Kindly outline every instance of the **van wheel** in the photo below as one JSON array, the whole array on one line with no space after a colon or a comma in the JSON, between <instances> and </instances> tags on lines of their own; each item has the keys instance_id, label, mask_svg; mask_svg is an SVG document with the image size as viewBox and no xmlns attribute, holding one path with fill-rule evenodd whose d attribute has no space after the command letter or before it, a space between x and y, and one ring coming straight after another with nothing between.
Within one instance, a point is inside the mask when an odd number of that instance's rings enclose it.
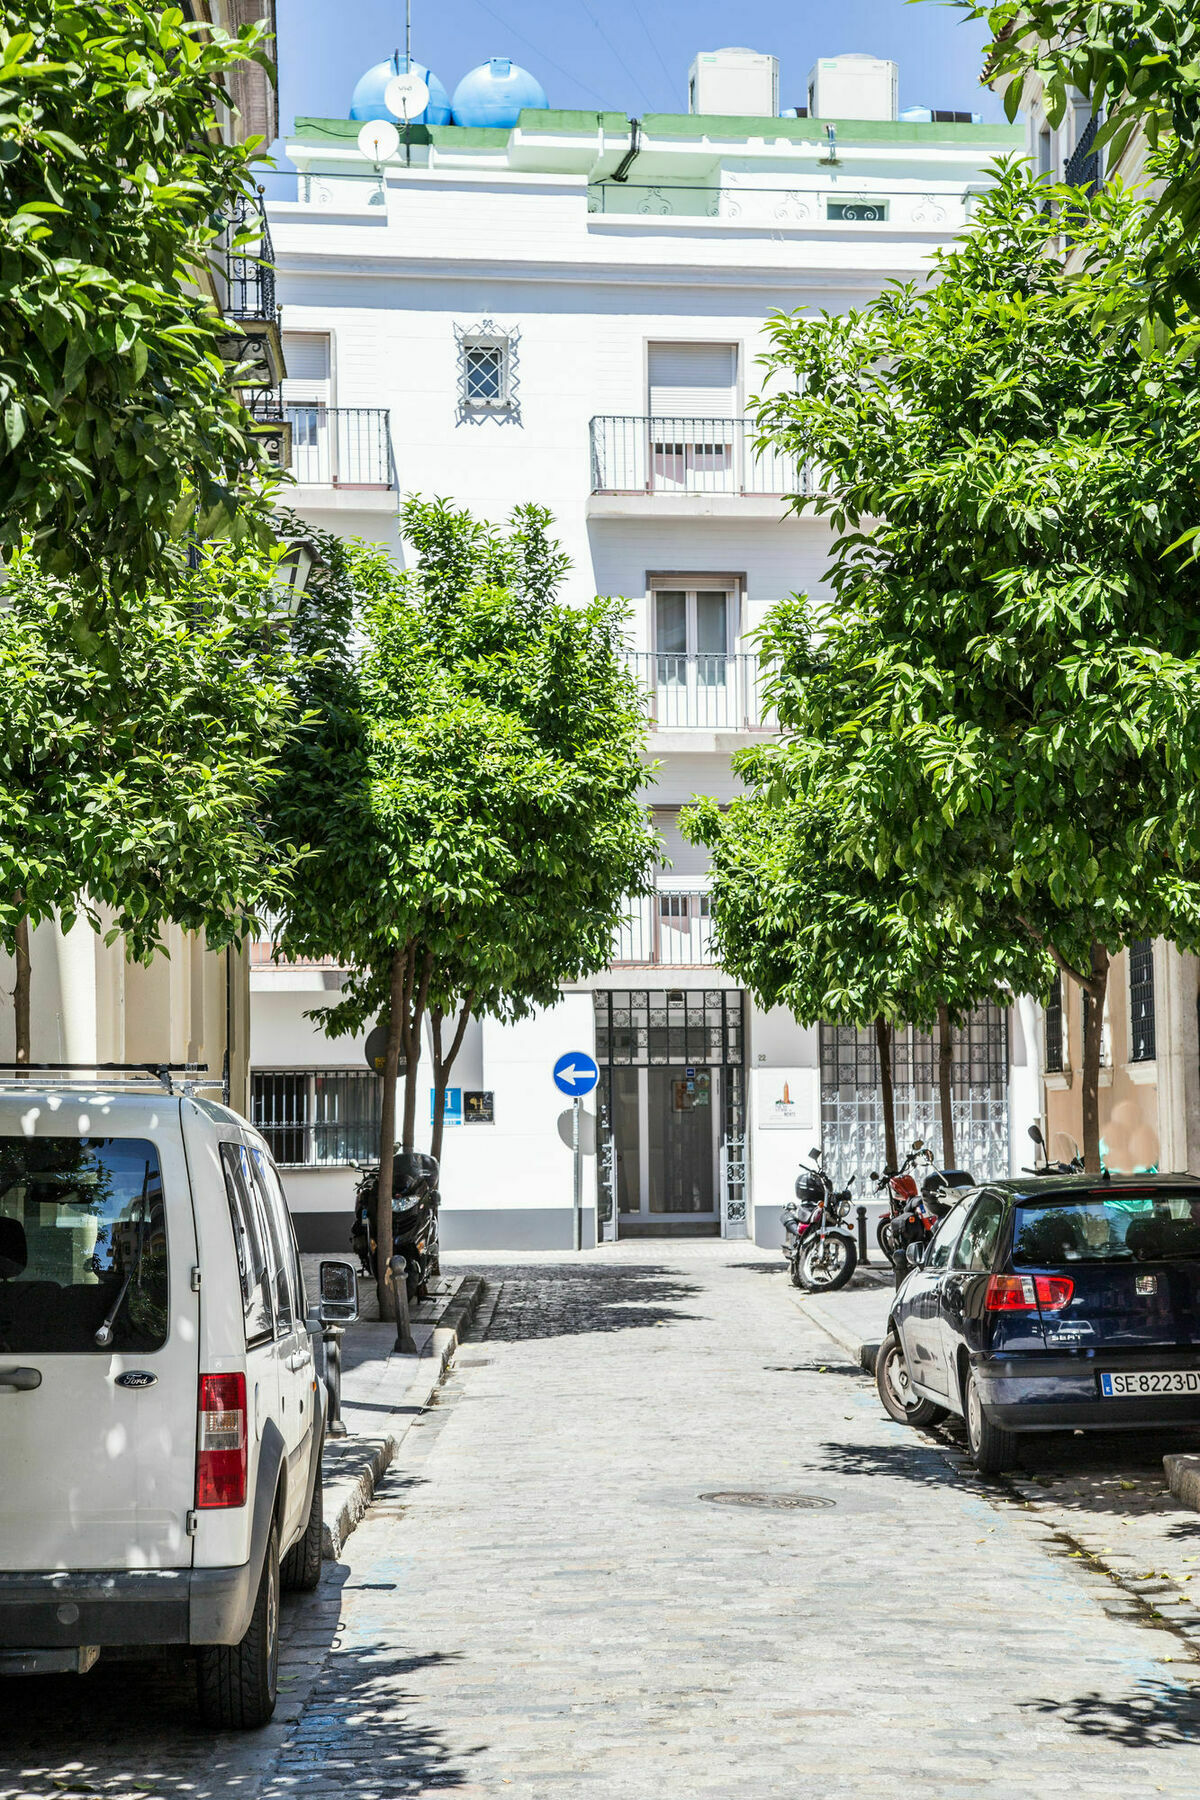
<instances>
[{"instance_id":1,"label":"van wheel","mask_svg":"<svg viewBox=\"0 0 1200 1800\"><path fill-rule=\"evenodd\" d=\"M968 1369L965 1384L965 1419L970 1455L975 1466L982 1474L999 1474L1016 1460L1016 1435L997 1426L989 1420L982 1403L974 1371Z\"/></svg>"},{"instance_id":2,"label":"van wheel","mask_svg":"<svg viewBox=\"0 0 1200 1800\"><path fill-rule=\"evenodd\" d=\"M880 1347L875 1364L875 1375L877 1391L884 1408L895 1421L915 1427L923 1427L936 1424L946 1417L945 1409L921 1397L912 1386L895 1331L889 1332Z\"/></svg>"},{"instance_id":3,"label":"van wheel","mask_svg":"<svg viewBox=\"0 0 1200 1800\"><path fill-rule=\"evenodd\" d=\"M276 1706L279 1646L280 1571L277 1530L272 1525L254 1607L246 1633L238 1644L213 1646L200 1650L197 1661L199 1711L204 1722L225 1730L257 1729L269 1721Z\"/></svg>"},{"instance_id":4,"label":"van wheel","mask_svg":"<svg viewBox=\"0 0 1200 1800\"><path fill-rule=\"evenodd\" d=\"M318 1451L316 1476L308 1520L303 1534L288 1551L282 1560L281 1569L282 1586L285 1591L312 1592L318 1587L321 1575L323 1526L322 1444Z\"/></svg>"}]
</instances>

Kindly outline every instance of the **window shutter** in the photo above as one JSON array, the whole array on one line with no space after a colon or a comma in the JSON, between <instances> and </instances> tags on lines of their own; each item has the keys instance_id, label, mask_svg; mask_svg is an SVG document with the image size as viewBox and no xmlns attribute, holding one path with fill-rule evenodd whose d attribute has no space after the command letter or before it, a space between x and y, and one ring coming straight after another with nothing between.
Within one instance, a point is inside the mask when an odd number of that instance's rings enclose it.
<instances>
[{"instance_id":1,"label":"window shutter","mask_svg":"<svg viewBox=\"0 0 1200 1800\"><path fill-rule=\"evenodd\" d=\"M282 385L284 404L315 404L328 405L330 401L330 339L327 333L284 332L283 337L284 358L288 373Z\"/></svg>"},{"instance_id":2,"label":"window shutter","mask_svg":"<svg viewBox=\"0 0 1200 1800\"><path fill-rule=\"evenodd\" d=\"M649 413L656 417L695 418L730 418L735 415L737 346L729 344L658 344L649 347Z\"/></svg>"},{"instance_id":3,"label":"window shutter","mask_svg":"<svg viewBox=\"0 0 1200 1800\"><path fill-rule=\"evenodd\" d=\"M678 809L653 809L653 826L663 841L662 861L671 863L671 868L663 870L662 883L668 887L677 884L691 885L701 878L709 875L711 867L710 851L703 845L694 845L685 840L678 825Z\"/></svg>"}]
</instances>

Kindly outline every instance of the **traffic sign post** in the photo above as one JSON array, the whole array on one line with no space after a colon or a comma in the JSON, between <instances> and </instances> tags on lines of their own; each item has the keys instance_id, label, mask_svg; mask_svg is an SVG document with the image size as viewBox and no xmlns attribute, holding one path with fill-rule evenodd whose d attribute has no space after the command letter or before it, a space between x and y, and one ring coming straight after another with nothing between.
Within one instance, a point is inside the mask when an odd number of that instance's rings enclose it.
<instances>
[{"instance_id":1,"label":"traffic sign post","mask_svg":"<svg viewBox=\"0 0 1200 1800\"><path fill-rule=\"evenodd\" d=\"M574 1168L573 1195L573 1244L576 1252L582 1249L582 1207L583 1185L581 1123L582 1098L593 1091L599 1081L599 1066L589 1053L577 1052L564 1054L554 1065L553 1078L558 1089L572 1098L572 1143Z\"/></svg>"}]
</instances>

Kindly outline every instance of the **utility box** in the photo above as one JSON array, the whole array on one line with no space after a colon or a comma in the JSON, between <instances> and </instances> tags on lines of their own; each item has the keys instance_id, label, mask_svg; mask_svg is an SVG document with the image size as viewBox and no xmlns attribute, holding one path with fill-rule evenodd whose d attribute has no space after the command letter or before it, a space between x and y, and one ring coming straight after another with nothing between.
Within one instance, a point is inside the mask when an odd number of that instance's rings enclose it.
<instances>
[{"instance_id":1,"label":"utility box","mask_svg":"<svg viewBox=\"0 0 1200 1800\"><path fill-rule=\"evenodd\" d=\"M698 53L689 70L689 112L693 114L775 117L779 115L779 63L777 57L740 47L729 47L710 52Z\"/></svg>"},{"instance_id":2,"label":"utility box","mask_svg":"<svg viewBox=\"0 0 1200 1800\"><path fill-rule=\"evenodd\" d=\"M811 117L828 119L896 121L898 109L898 64L857 52L818 60L810 72L808 80L808 110Z\"/></svg>"}]
</instances>

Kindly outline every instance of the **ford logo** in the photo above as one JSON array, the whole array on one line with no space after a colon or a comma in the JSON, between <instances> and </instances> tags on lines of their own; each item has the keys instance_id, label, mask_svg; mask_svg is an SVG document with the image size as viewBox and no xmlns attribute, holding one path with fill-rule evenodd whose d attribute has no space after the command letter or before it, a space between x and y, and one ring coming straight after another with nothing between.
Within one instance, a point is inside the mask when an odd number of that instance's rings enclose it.
<instances>
[{"instance_id":1,"label":"ford logo","mask_svg":"<svg viewBox=\"0 0 1200 1800\"><path fill-rule=\"evenodd\" d=\"M143 1370L130 1370L118 1375L115 1379L116 1385L130 1389L145 1389L157 1384L157 1376L151 1372Z\"/></svg>"}]
</instances>

